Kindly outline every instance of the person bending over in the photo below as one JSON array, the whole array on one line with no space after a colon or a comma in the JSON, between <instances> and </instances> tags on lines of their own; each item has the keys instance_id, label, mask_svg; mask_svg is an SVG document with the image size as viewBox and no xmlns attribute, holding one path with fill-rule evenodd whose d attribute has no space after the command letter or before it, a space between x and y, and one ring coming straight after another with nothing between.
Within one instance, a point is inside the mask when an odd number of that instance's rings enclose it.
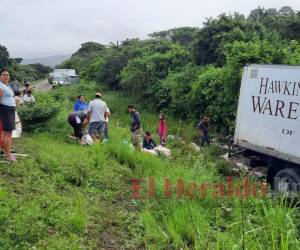
<instances>
[{"instance_id":1,"label":"person bending over","mask_svg":"<svg viewBox=\"0 0 300 250\"><path fill-rule=\"evenodd\" d=\"M88 117L86 112L81 111L79 112L74 112L70 114L69 113L68 120L69 124L73 127L74 133L73 133L77 140L78 139L81 145L82 143L83 145L82 139L83 135L83 131L85 127L88 123Z\"/></svg>"}]
</instances>

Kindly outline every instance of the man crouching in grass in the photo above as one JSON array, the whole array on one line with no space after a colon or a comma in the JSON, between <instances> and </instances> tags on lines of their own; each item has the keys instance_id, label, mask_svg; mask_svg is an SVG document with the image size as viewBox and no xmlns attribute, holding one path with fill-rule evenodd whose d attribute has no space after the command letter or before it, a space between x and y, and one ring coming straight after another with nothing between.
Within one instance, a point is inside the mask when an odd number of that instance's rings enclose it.
<instances>
[{"instance_id":1,"label":"man crouching in grass","mask_svg":"<svg viewBox=\"0 0 300 250\"><path fill-rule=\"evenodd\" d=\"M110 112L106 112L109 110L106 103L105 102L101 100L101 94L102 93L98 92L95 95L95 99L90 102L87 109L88 113L89 121L89 133L91 136L94 142L98 142L103 140L104 136L105 129L106 123L106 117L110 116Z\"/></svg>"},{"instance_id":2,"label":"man crouching in grass","mask_svg":"<svg viewBox=\"0 0 300 250\"><path fill-rule=\"evenodd\" d=\"M136 150L140 150L141 148L142 138L141 119L140 113L135 109L134 105L130 104L132 105L128 105L128 111L130 114L131 123L130 124L130 130L132 134L132 143Z\"/></svg>"}]
</instances>

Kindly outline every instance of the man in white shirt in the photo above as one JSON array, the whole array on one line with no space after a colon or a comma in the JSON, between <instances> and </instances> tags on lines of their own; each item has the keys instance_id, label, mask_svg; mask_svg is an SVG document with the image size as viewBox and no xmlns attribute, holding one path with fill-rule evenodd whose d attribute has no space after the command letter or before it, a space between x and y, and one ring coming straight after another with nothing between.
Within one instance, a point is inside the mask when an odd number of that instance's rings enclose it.
<instances>
[{"instance_id":1,"label":"man in white shirt","mask_svg":"<svg viewBox=\"0 0 300 250\"><path fill-rule=\"evenodd\" d=\"M35 99L33 95L32 94L31 90L28 90L26 94L23 96L23 100L25 104L30 103L35 103Z\"/></svg>"},{"instance_id":2,"label":"man in white shirt","mask_svg":"<svg viewBox=\"0 0 300 250\"><path fill-rule=\"evenodd\" d=\"M95 95L95 99L89 102L88 109L87 108L90 126L89 124L89 132L92 137L94 141L98 141L99 137L102 140L104 137L106 122L106 117L110 116L110 113L106 103L105 102L101 100L101 94L102 93L98 92Z\"/></svg>"}]
</instances>

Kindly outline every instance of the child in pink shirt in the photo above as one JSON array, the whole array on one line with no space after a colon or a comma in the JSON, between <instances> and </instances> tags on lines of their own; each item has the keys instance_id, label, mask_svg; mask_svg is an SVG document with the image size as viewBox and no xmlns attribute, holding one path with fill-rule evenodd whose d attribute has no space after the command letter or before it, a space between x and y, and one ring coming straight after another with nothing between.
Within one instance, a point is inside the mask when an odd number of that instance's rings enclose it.
<instances>
[{"instance_id":1,"label":"child in pink shirt","mask_svg":"<svg viewBox=\"0 0 300 250\"><path fill-rule=\"evenodd\" d=\"M164 146L166 145L167 131L167 124L164 113L160 113L159 118L159 122L158 126L157 133L160 138L160 143L163 147Z\"/></svg>"}]
</instances>

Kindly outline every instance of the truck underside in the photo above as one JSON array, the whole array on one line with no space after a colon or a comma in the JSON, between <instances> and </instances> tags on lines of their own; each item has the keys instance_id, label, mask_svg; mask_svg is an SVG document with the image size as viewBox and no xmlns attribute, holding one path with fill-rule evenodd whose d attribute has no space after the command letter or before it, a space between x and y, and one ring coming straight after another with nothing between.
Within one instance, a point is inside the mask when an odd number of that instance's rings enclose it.
<instances>
[{"instance_id":1,"label":"truck underside","mask_svg":"<svg viewBox=\"0 0 300 250\"><path fill-rule=\"evenodd\" d=\"M235 155L239 154L248 159L249 159L249 163L250 167L254 168L259 167L267 167L267 175L266 180L271 186L275 191L286 192L291 192L293 193L300 192L300 165L296 163L291 162L259 152L246 148L230 144L229 146L229 150L228 154L229 158Z\"/></svg>"}]
</instances>

